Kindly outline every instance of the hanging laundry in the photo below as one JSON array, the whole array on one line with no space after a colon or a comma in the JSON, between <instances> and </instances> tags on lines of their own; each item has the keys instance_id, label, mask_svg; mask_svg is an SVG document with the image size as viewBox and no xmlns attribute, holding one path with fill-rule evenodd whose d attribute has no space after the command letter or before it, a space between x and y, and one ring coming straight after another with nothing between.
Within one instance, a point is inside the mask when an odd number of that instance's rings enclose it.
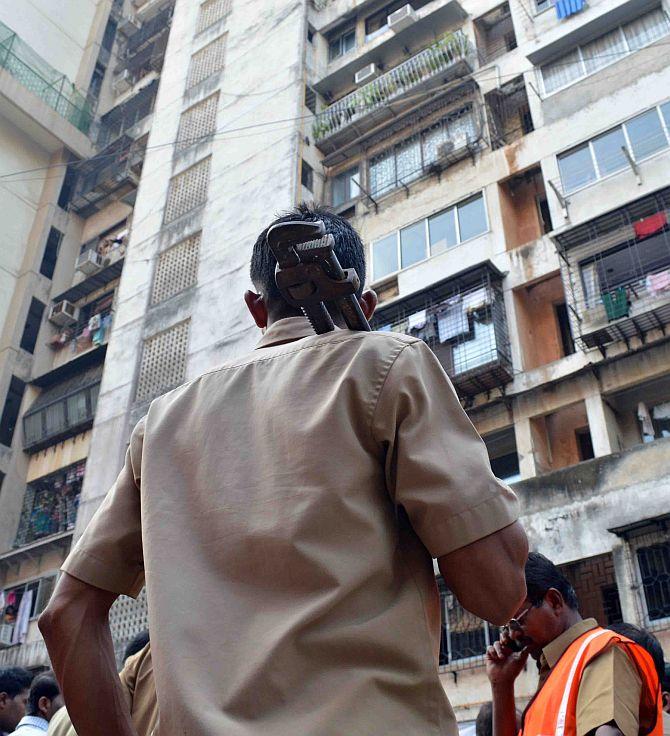
<instances>
[{"instance_id":1,"label":"hanging laundry","mask_svg":"<svg viewBox=\"0 0 670 736\"><path fill-rule=\"evenodd\" d=\"M28 630L33 598L33 590L26 590L23 595L20 602L17 617L12 636L12 644L23 644L26 638Z\"/></svg>"},{"instance_id":2,"label":"hanging laundry","mask_svg":"<svg viewBox=\"0 0 670 736\"><path fill-rule=\"evenodd\" d=\"M426 314L426 309L417 312L408 316L409 331L421 329L425 326L427 317Z\"/></svg>"},{"instance_id":3,"label":"hanging laundry","mask_svg":"<svg viewBox=\"0 0 670 736\"><path fill-rule=\"evenodd\" d=\"M93 333L92 338L93 345L98 346L102 345L104 341L104 330L101 326Z\"/></svg>"},{"instance_id":4,"label":"hanging laundry","mask_svg":"<svg viewBox=\"0 0 670 736\"><path fill-rule=\"evenodd\" d=\"M670 270L665 270L654 274L648 274L646 278L646 286L649 292L654 296L661 292L670 289Z\"/></svg>"},{"instance_id":5,"label":"hanging laundry","mask_svg":"<svg viewBox=\"0 0 670 736\"><path fill-rule=\"evenodd\" d=\"M99 329L101 325L101 318L100 314L94 314L89 320L88 325L89 331L93 332Z\"/></svg>"},{"instance_id":6,"label":"hanging laundry","mask_svg":"<svg viewBox=\"0 0 670 736\"><path fill-rule=\"evenodd\" d=\"M489 289L485 286L484 286L464 294L462 297L464 311L469 312L476 311L486 306L490 303Z\"/></svg>"},{"instance_id":7,"label":"hanging laundry","mask_svg":"<svg viewBox=\"0 0 670 736\"><path fill-rule=\"evenodd\" d=\"M643 434L652 437L656 436L651 415L647 406L644 402L639 402L637 409L637 416L642 426L642 430Z\"/></svg>"},{"instance_id":8,"label":"hanging laundry","mask_svg":"<svg viewBox=\"0 0 670 736\"><path fill-rule=\"evenodd\" d=\"M670 419L670 402L664 402L666 403L659 404L653 407L652 413L655 420L666 420Z\"/></svg>"},{"instance_id":9,"label":"hanging laundry","mask_svg":"<svg viewBox=\"0 0 670 736\"><path fill-rule=\"evenodd\" d=\"M558 19L563 19L579 12L584 8L585 4L584 0L556 0L555 5Z\"/></svg>"},{"instance_id":10,"label":"hanging laundry","mask_svg":"<svg viewBox=\"0 0 670 736\"><path fill-rule=\"evenodd\" d=\"M627 291L624 287L619 287L611 292L602 294L601 296L608 320L610 321L628 316L630 307Z\"/></svg>"},{"instance_id":11,"label":"hanging laundry","mask_svg":"<svg viewBox=\"0 0 670 736\"><path fill-rule=\"evenodd\" d=\"M464 309L463 304L460 297L448 301L444 309L438 312L437 317L438 337L440 344L456 338L470 332L470 328L468 316Z\"/></svg>"},{"instance_id":12,"label":"hanging laundry","mask_svg":"<svg viewBox=\"0 0 670 736\"><path fill-rule=\"evenodd\" d=\"M650 236L662 230L667 224L667 217L666 213L662 211L638 221L633 224L636 239L642 239Z\"/></svg>"}]
</instances>

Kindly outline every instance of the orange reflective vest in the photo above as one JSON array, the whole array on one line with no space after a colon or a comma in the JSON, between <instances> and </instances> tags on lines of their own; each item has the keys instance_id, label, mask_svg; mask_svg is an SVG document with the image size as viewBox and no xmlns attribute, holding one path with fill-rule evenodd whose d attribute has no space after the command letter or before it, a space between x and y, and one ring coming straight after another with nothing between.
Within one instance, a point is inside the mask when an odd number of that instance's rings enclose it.
<instances>
[{"instance_id":1,"label":"orange reflective vest","mask_svg":"<svg viewBox=\"0 0 670 736\"><path fill-rule=\"evenodd\" d=\"M583 634L568 647L551 671L541 688L530 702L524 714L522 728L518 736L576 736L576 708L580 681L584 670L593 659L613 646L623 648L636 666L642 682L642 689L639 718L640 722L640 734L662 736L662 703L658 676L652 659L647 651L627 638L608 630L597 627Z\"/></svg>"}]
</instances>

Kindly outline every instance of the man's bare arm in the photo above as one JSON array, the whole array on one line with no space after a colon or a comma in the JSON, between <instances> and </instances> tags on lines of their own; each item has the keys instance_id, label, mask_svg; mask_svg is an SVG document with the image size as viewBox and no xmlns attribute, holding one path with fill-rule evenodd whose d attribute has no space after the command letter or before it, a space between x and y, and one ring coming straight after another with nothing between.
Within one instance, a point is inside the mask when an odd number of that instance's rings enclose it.
<instances>
[{"instance_id":1,"label":"man's bare arm","mask_svg":"<svg viewBox=\"0 0 670 736\"><path fill-rule=\"evenodd\" d=\"M54 670L61 686L69 714L79 736L98 736L102 732L122 736L138 736L132 724L130 714L117 671L108 617L109 610L118 595L91 586L65 573L61 577L51 600L39 620L39 627L44 637Z\"/></svg>"},{"instance_id":2,"label":"man's bare arm","mask_svg":"<svg viewBox=\"0 0 670 736\"><path fill-rule=\"evenodd\" d=\"M504 624L514 615L526 596L524 568L528 553L528 544L525 532L518 521L495 533L439 558L438 563L440 571L447 585L456 596L462 606L479 617L498 625Z\"/></svg>"}]
</instances>

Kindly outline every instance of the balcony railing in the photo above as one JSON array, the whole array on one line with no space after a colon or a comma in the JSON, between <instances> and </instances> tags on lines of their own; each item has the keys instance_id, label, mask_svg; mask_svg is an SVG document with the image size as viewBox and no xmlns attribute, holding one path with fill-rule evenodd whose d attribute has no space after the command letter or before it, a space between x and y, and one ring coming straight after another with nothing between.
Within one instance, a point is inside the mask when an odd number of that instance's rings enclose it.
<instances>
[{"instance_id":1,"label":"balcony railing","mask_svg":"<svg viewBox=\"0 0 670 736\"><path fill-rule=\"evenodd\" d=\"M128 38L125 48L125 56L128 58L140 51L148 42L158 35L169 31L174 9L174 3L162 10L144 23L138 31Z\"/></svg>"},{"instance_id":2,"label":"balcony railing","mask_svg":"<svg viewBox=\"0 0 670 736\"><path fill-rule=\"evenodd\" d=\"M45 102L52 109L82 132L87 133L92 122L93 114L90 106L84 97L67 77L56 70L42 58L11 29L0 21L0 65L28 90Z\"/></svg>"},{"instance_id":3,"label":"balcony railing","mask_svg":"<svg viewBox=\"0 0 670 736\"><path fill-rule=\"evenodd\" d=\"M14 544L15 549L47 537L74 529L79 501L85 470L85 462L80 462L43 478L29 483L26 489L21 517Z\"/></svg>"},{"instance_id":4,"label":"balcony railing","mask_svg":"<svg viewBox=\"0 0 670 736\"><path fill-rule=\"evenodd\" d=\"M116 74L126 69L131 80L134 84L151 72L160 72L163 66L164 60L169 34L163 34L147 44L130 58L119 63L115 69Z\"/></svg>"},{"instance_id":5,"label":"balcony railing","mask_svg":"<svg viewBox=\"0 0 670 736\"><path fill-rule=\"evenodd\" d=\"M466 398L503 386L512 380L513 374L501 283L503 275L488 262L445 280L419 293L380 308L375 315L373 328L382 331L394 331L412 335L424 340L437 356L461 397Z\"/></svg>"},{"instance_id":6,"label":"balcony railing","mask_svg":"<svg viewBox=\"0 0 670 736\"><path fill-rule=\"evenodd\" d=\"M454 77L471 71L474 52L471 42L462 31L449 34L409 59L365 85L337 101L317 115L313 127L313 136L317 143L328 140L352 124L368 118L375 122L375 112L387 107L390 103L419 88L431 80L445 81L450 75Z\"/></svg>"},{"instance_id":7,"label":"balcony railing","mask_svg":"<svg viewBox=\"0 0 670 736\"><path fill-rule=\"evenodd\" d=\"M115 107L108 113L102 117L97 142L100 147L104 148L142 120L148 117L152 113L158 90L159 81L155 79L135 95L122 104Z\"/></svg>"},{"instance_id":8,"label":"balcony railing","mask_svg":"<svg viewBox=\"0 0 670 736\"><path fill-rule=\"evenodd\" d=\"M65 438L76 434L91 426L94 418L100 383L98 382L76 390L69 394L36 409L31 409L23 416L24 440L24 449L33 452L56 443Z\"/></svg>"}]
</instances>

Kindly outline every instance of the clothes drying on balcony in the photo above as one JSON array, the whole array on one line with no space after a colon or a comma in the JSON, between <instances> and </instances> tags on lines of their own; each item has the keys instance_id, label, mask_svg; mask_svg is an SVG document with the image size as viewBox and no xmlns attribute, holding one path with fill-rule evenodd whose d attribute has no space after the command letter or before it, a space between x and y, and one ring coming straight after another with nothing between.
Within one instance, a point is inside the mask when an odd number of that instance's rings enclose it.
<instances>
[{"instance_id":1,"label":"clothes drying on balcony","mask_svg":"<svg viewBox=\"0 0 670 736\"><path fill-rule=\"evenodd\" d=\"M585 4L584 0L556 0L555 4L557 17L560 20L575 14L583 10Z\"/></svg>"},{"instance_id":2,"label":"clothes drying on balcony","mask_svg":"<svg viewBox=\"0 0 670 736\"><path fill-rule=\"evenodd\" d=\"M628 297L627 291L624 287L620 287L612 291L601 295L602 300L608 320L612 321L623 317L627 317L629 313L630 303Z\"/></svg>"},{"instance_id":3,"label":"clothes drying on balcony","mask_svg":"<svg viewBox=\"0 0 670 736\"><path fill-rule=\"evenodd\" d=\"M645 281L646 287L651 295L655 296L670 289L670 270L666 270L653 274L648 274Z\"/></svg>"},{"instance_id":4,"label":"clothes drying on balcony","mask_svg":"<svg viewBox=\"0 0 670 736\"><path fill-rule=\"evenodd\" d=\"M650 236L662 230L667 224L667 217L666 212L662 211L640 220L633 224L636 239L642 239Z\"/></svg>"},{"instance_id":5,"label":"clothes drying on balcony","mask_svg":"<svg viewBox=\"0 0 670 736\"><path fill-rule=\"evenodd\" d=\"M443 306L438 309L437 316L438 338L441 343L456 339L470 333L470 322L463 306L463 302L462 297L458 296L448 300Z\"/></svg>"},{"instance_id":6,"label":"clothes drying on balcony","mask_svg":"<svg viewBox=\"0 0 670 736\"><path fill-rule=\"evenodd\" d=\"M425 309L424 309L410 315L408 319L409 323L409 327L410 331L413 331L421 329L426 325L427 317L427 313Z\"/></svg>"}]
</instances>

